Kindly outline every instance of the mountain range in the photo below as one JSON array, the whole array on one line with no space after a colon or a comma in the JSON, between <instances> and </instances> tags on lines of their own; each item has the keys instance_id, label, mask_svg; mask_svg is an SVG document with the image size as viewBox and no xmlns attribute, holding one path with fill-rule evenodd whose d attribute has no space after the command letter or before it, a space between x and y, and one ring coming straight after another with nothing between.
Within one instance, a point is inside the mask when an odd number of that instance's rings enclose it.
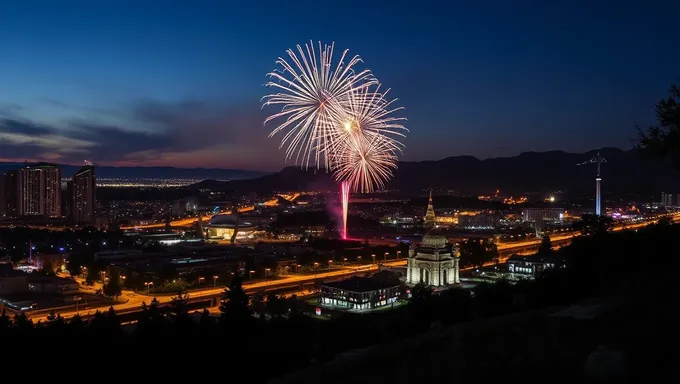
<instances>
[{"instance_id":1,"label":"mountain range","mask_svg":"<svg viewBox=\"0 0 680 384\"><path fill-rule=\"evenodd\" d=\"M642 194L656 196L663 191L675 193L680 192L680 173L666 163L645 158L636 151L613 148L603 148L583 153L570 153L562 151L528 152L513 157L493 158L481 160L471 156L455 156L436 161L400 162L392 180L388 183L387 188L408 192L417 192L430 187L474 194L490 194L498 189L505 193L548 192L589 193L595 189L594 183L597 167L595 163L577 164L586 162L599 153L608 161L601 165L602 188L605 195L614 195ZM304 170L294 167L287 167L279 172L256 178L223 182L209 180L196 184L194 188L228 191L267 193L274 191L333 191L338 189L337 183L323 170Z\"/></svg>"},{"instance_id":2,"label":"mountain range","mask_svg":"<svg viewBox=\"0 0 680 384\"><path fill-rule=\"evenodd\" d=\"M100 166L96 165L96 174L98 178L125 179L184 179L203 180L207 179L222 180L234 180L260 177L268 173L264 172L236 169L192 168L158 167L130 167ZM69 178L79 170L81 166L67 165L60 165L62 174L62 178ZM25 163L0 163L0 174L12 170L25 166Z\"/></svg>"}]
</instances>

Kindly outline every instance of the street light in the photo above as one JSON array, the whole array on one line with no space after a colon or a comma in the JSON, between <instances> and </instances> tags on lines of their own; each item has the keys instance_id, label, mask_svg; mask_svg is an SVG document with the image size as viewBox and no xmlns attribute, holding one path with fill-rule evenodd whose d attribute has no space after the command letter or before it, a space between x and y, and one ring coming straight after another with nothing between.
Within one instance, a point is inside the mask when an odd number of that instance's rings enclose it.
<instances>
[{"instance_id":1,"label":"street light","mask_svg":"<svg viewBox=\"0 0 680 384\"><path fill-rule=\"evenodd\" d=\"M252 281L252 277L255 272L254 270L250 270L249 273L249 280Z\"/></svg>"},{"instance_id":2,"label":"street light","mask_svg":"<svg viewBox=\"0 0 680 384\"><path fill-rule=\"evenodd\" d=\"M199 277L198 279L199 285L199 289L201 286L201 284L204 279L204 277Z\"/></svg>"},{"instance_id":3,"label":"street light","mask_svg":"<svg viewBox=\"0 0 680 384\"><path fill-rule=\"evenodd\" d=\"M318 262L314 262L313 267L315 274L315 278L314 278L316 282L317 276L317 272L319 264Z\"/></svg>"},{"instance_id":4,"label":"street light","mask_svg":"<svg viewBox=\"0 0 680 384\"><path fill-rule=\"evenodd\" d=\"M79 308L79 302L82 298L83 297L75 296L73 298L74 302L75 300L76 306L76 313L78 316Z\"/></svg>"},{"instance_id":5,"label":"street light","mask_svg":"<svg viewBox=\"0 0 680 384\"><path fill-rule=\"evenodd\" d=\"M333 264L333 260L328 260L328 269L330 272L331 268L332 264Z\"/></svg>"},{"instance_id":6,"label":"street light","mask_svg":"<svg viewBox=\"0 0 680 384\"><path fill-rule=\"evenodd\" d=\"M213 277L214 284L214 288L216 288L216 282L218 278L218 277L219 276L215 275Z\"/></svg>"},{"instance_id":7,"label":"street light","mask_svg":"<svg viewBox=\"0 0 680 384\"><path fill-rule=\"evenodd\" d=\"M401 253L401 252L399 249L397 252L397 257L399 260Z\"/></svg>"},{"instance_id":8,"label":"street light","mask_svg":"<svg viewBox=\"0 0 680 384\"><path fill-rule=\"evenodd\" d=\"M386 261L389 254L389 252L385 252L384 255L384 260Z\"/></svg>"},{"instance_id":9,"label":"street light","mask_svg":"<svg viewBox=\"0 0 680 384\"><path fill-rule=\"evenodd\" d=\"M147 288L147 295L149 295L150 291L150 286L154 284L153 282L145 282L144 284Z\"/></svg>"},{"instance_id":10,"label":"street light","mask_svg":"<svg viewBox=\"0 0 680 384\"><path fill-rule=\"evenodd\" d=\"M268 274L271 269L269 268L265 268L265 287L267 284L267 278Z\"/></svg>"},{"instance_id":11,"label":"street light","mask_svg":"<svg viewBox=\"0 0 680 384\"><path fill-rule=\"evenodd\" d=\"M374 254L371 255L374 265L376 260L376 255Z\"/></svg>"}]
</instances>

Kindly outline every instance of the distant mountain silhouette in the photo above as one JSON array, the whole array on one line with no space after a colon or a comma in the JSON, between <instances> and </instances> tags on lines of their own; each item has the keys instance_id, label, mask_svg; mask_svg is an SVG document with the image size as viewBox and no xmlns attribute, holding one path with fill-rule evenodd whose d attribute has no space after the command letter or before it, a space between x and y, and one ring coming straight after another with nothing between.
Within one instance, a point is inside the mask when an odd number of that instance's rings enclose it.
<instances>
[{"instance_id":1,"label":"distant mountain silhouette","mask_svg":"<svg viewBox=\"0 0 680 384\"><path fill-rule=\"evenodd\" d=\"M568 153L563 151L527 152L514 157L494 158L480 160L471 156L459 156L446 158L438 161L401 162L387 188L408 192L415 192L432 187L459 191L463 193L490 194L499 189L504 193L545 192L558 191L573 192L589 192L594 189L596 164L577 165L595 156L598 151L594 150L586 153ZM602 189L607 194L639 193L655 195L663 191L680 193L680 173L664 163L644 158L637 152L632 150L626 151L615 148L601 148L599 153L608 160L602 167ZM273 191L291 191L296 190L319 191L337 190L337 183L323 170L303 170L293 167L288 167L279 172L253 179L224 182L208 180L193 187L227 191L266 193Z\"/></svg>"},{"instance_id":2,"label":"distant mountain silhouette","mask_svg":"<svg viewBox=\"0 0 680 384\"><path fill-rule=\"evenodd\" d=\"M234 180L258 177L268 174L264 172L236 169L193 168L157 167L131 167L97 166L95 163L96 169L96 174L98 178L117 178L138 179L161 178L194 179L205 179ZM80 168L80 166L68 165L60 165L62 173L62 178L71 178ZM23 167L27 163L0 163L0 174Z\"/></svg>"}]
</instances>

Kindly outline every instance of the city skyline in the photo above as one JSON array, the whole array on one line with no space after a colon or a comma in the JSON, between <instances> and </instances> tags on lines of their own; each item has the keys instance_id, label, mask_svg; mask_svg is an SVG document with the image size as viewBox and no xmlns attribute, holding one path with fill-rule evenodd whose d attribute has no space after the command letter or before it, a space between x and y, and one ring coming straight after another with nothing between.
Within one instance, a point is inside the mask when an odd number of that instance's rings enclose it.
<instances>
[{"instance_id":1,"label":"city skyline","mask_svg":"<svg viewBox=\"0 0 680 384\"><path fill-rule=\"evenodd\" d=\"M582 10L574 6L509 7L499 4L466 7L423 5L392 7L377 3L362 6L362 13L350 7L331 11L326 5L315 11L302 6L265 12L255 5L243 5L236 9L215 2L198 7L164 5L152 2L140 7L123 1L107 7L78 2L55 5L45 1L39 6L11 5L1 17L0 34L15 36L1 44L5 55L0 73L0 161L45 161L80 165L84 159L103 165L202 167L277 171L287 164L277 142L269 141L259 100L265 93L266 73L274 68L274 59L295 45L318 39L364 57L368 69L376 70L408 109L409 125L417 134L409 136L403 161L434 160L468 153L479 158L513 156L525 151L563 150L575 153L606 146L629 149L636 122L643 126L654 121L654 105L678 75L673 66L679 53L667 51L674 4L654 9L627 1L615 9L592 6ZM315 18L313 12L321 12L325 18Z\"/></svg>"}]
</instances>

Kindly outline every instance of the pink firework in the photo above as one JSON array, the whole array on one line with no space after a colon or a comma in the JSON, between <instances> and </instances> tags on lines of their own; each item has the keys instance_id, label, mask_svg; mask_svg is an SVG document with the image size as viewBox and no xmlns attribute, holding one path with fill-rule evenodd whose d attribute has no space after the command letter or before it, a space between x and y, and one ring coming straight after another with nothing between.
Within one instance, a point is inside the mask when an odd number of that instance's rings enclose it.
<instances>
[{"instance_id":1,"label":"pink firework","mask_svg":"<svg viewBox=\"0 0 680 384\"><path fill-rule=\"evenodd\" d=\"M347 240L347 226L348 206L350 190L350 186L348 181L344 181L341 183L342 207L342 217L343 219L341 236L343 240Z\"/></svg>"}]
</instances>

